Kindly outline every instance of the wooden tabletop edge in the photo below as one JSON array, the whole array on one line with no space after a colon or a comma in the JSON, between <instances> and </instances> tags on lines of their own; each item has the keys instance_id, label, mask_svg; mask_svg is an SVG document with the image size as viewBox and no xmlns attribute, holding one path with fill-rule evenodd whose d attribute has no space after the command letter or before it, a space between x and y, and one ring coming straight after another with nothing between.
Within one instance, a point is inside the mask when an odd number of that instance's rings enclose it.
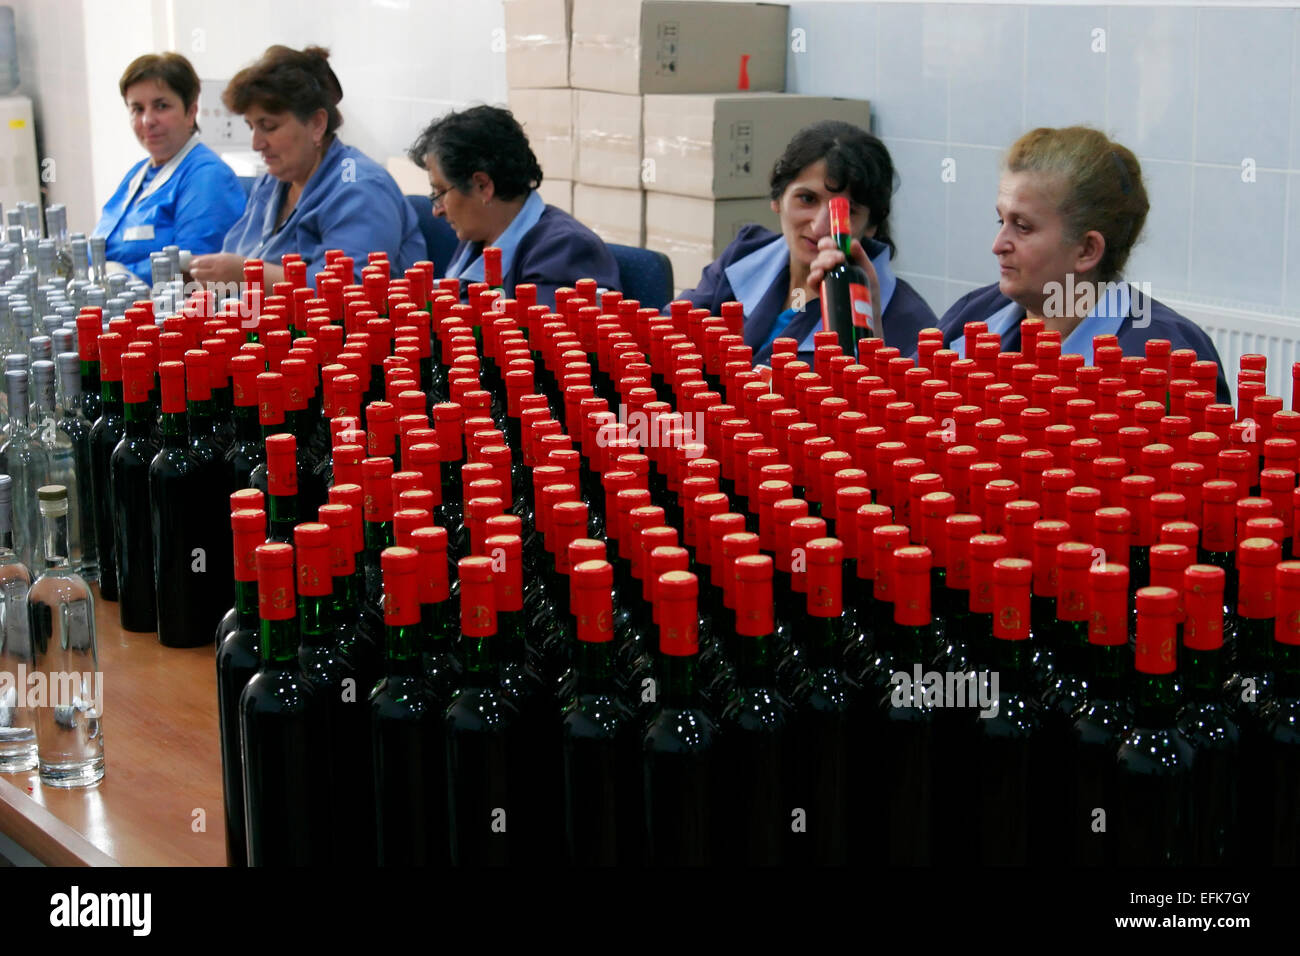
<instances>
[{"instance_id":1,"label":"wooden tabletop edge","mask_svg":"<svg viewBox=\"0 0 1300 956\"><path fill-rule=\"evenodd\" d=\"M120 866L118 862L88 841L84 836L4 778L0 776L0 830L47 866Z\"/></svg>"}]
</instances>

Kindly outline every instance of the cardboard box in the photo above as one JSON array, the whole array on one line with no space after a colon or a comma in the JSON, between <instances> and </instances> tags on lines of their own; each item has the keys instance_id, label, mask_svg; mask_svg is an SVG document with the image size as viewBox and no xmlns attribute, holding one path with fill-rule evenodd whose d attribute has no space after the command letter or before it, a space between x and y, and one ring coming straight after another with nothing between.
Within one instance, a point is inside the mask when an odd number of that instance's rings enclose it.
<instances>
[{"instance_id":1,"label":"cardboard box","mask_svg":"<svg viewBox=\"0 0 1300 956\"><path fill-rule=\"evenodd\" d=\"M646 95L642 100L645 161L643 181L646 190L717 199L768 196L772 167L798 130L822 119L841 120L869 130L871 105L865 100L785 94Z\"/></svg>"},{"instance_id":2,"label":"cardboard box","mask_svg":"<svg viewBox=\"0 0 1300 956\"><path fill-rule=\"evenodd\" d=\"M639 189L624 189L595 186L579 182L573 186L573 216L607 242L640 247L644 239L645 192Z\"/></svg>"},{"instance_id":3,"label":"cardboard box","mask_svg":"<svg viewBox=\"0 0 1300 956\"><path fill-rule=\"evenodd\" d=\"M506 39L506 74L508 86L524 88L563 88L569 86L570 19L572 0L508 0L503 7Z\"/></svg>"},{"instance_id":4,"label":"cardboard box","mask_svg":"<svg viewBox=\"0 0 1300 956\"><path fill-rule=\"evenodd\" d=\"M718 92L745 90L779 91L784 89L788 33L788 6L764 3L686 2L679 0L573 0L570 81L571 87L628 94Z\"/></svg>"},{"instance_id":5,"label":"cardboard box","mask_svg":"<svg viewBox=\"0 0 1300 956\"><path fill-rule=\"evenodd\" d=\"M779 219L767 199L712 200L647 191L645 206L645 247L665 253L673 263L674 285L678 291L695 287L704 268L720 254L745 224L757 223L775 231L780 231Z\"/></svg>"},{"instance_id":6,"label":"cardboard box","mask_svg":"<svg viewBox=\"0 0 1300 956\"><path fill-rule=\"evenodd\" d=\"M508 97L508 105L515 118L520 122L546 177L568 180L572 180L575 174L574 143L574 91L566 89L510 89Z\"/></svg>"},{"instance_id":7,"label":"cardboard box","mask_svg":"<svg viewBox=\"0 0 1300 956\"><path fill-rule=\"evenodd\" d=\"M573 215L573 193L574 185L571 181L545 178L538 191L545 203L555 206L568 214Z\"/></svg>"},{"instance_id":8,"label":"cardboard box","mask_svg":"<svg viewBox=\"0 0 1300 956\"><path fill-rule=\"evenodd\" d=\"M626 189L640 189L643 153L642 126L642 96L579 90L576 94L577 181L588 184Z\"/></svg>"}]
</instances>

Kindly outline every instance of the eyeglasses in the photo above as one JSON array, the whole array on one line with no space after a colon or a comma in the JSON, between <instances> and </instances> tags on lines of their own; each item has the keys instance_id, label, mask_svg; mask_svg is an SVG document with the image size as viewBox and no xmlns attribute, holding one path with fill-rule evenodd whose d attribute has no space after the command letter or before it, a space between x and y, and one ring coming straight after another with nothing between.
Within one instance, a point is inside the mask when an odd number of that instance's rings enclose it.
<instances>
[{"instance_id":1,"label":"eyeglasses","mask_svg":"<svg viewBox=\"0 0 1300 956\"><path fill-rule=\"evenodd\" d=\"M429 197L434 209L436 209L444 204L444 198L454 187L448 187L442 190L431 193Z\"/></svg>"}]
</instances>

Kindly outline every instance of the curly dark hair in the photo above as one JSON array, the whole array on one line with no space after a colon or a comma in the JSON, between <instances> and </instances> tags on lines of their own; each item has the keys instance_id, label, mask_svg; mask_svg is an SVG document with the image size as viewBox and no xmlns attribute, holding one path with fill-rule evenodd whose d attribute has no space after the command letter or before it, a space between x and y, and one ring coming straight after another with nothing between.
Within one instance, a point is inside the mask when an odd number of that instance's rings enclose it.
<instances>
[{"instance_id":1,"label":"curly dark hair","mask_svg":"<svg viewBox=\"0 0 1300 956\"><path fill-rule=\"evenodd\" d=\"M892 194L897 187L897 177L888 150L877 137L849 123L827 120L807 126L797 132L773 167L770 182L772 199L779 201L788 186L806 167L824 158L827 165L827 187L835 191L847 188L853 200L869 209L869 225L876 228L874 238L888 246L892 257L896 252L895 244L889 234L888 222Z\"/></svg>"},{"instance_id":2,"label":"curly dark hair","mask_svg":"<svg viewBox=\"0 0 1300 956\"><path fill-rule=\"evenodd\" d=\"M337 106L343 95L340 82L328 63L329 51L317 46L310 46L300 51L281 45L273 45L254 63L238 72L230 81L223 94L223 103L232 113L243 114L254 104L271 113L291 112L303 123L320 108L327 113L326 136L331 136L343 121Z\"/></svg>"},{"instance_id":3,"label":"curly dark hair","mask_svg":"<svg viewBox=\"0 0 1300 956\"><path fill-rule=\"evenodd\" d=\"M471 189L473 174L483 172L492 179L495 194L506 201L516 199L539 187L543 179L542 170L521 126L508 109L484 105L449 113L433 121L419 136L408 151L409 159L423 169L429 156L433 156L450 186L466 193Z\"/></svg>"}]
</instances>

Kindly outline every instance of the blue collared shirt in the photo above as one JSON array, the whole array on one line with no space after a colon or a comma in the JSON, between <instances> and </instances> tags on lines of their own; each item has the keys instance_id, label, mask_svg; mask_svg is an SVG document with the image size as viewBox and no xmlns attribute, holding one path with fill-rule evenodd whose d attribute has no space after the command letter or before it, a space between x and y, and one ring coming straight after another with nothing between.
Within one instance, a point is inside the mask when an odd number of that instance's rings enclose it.
<instances>
[{"instance_id":1,"label":"blue collared shirt","mask_svg":"<svg viewBox=\"0 0 1300 956\"><path fill-rule=\"evenodd\" d=\"M1116 334L1124 319L1128 316L1131 300L1130 288L1126 282L1106 284L1104 293L1090 312L1071 332L1062 343L1061 354L1077 353L1083 356L1085 365L1093 365L1093 340L1096 335ZM985 320L989 331L1003 336L1026 316L1026 311L1022 306L1012 301ZM964 334L952 340L948 347L962 355L966 355Z\"/></svg>"},{"instance_id":2,"label":"blue collared shirt","mask_svg":"<svg viewBox=\"0 0 1300 956\"><path fill-rule=\"evenodd\" d=\"M255 183L244 214L226 235L222 250L275 263L286 253L299 253L307 264L308 281L312 283L323 266L325 250L337 248L352 258L358 271L366 264L368 252L385 251L396 275L426 257L427 251L415 214L390 174L363 153L335 139L305 186L293 211L278 230L275 223L289 185L266 174Z\"/></svg>"}]
</instances>

